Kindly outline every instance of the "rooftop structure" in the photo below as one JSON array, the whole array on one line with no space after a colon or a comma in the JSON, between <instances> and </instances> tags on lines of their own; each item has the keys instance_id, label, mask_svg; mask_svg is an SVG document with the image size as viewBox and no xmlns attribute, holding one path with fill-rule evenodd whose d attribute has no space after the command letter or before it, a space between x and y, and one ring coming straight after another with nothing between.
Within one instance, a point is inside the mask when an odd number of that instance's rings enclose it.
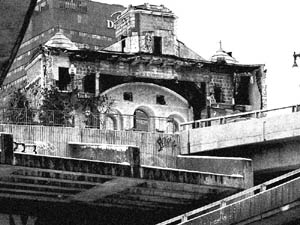
<instances>
[{"instance_id":1,"label":"rooftop structure","mask_svg":"<svg viewBox=\"0 0 300 225\"><path fill-rule=\"evenodd\" d=\"M222 49L222 43L220 40L220 46L218 50L216 52L211 58L211 61L216 62L223 63L221 62L232 63L238 63L238 61L232 56L232 52L227 52Z\"/></svg>"}]
</instances>

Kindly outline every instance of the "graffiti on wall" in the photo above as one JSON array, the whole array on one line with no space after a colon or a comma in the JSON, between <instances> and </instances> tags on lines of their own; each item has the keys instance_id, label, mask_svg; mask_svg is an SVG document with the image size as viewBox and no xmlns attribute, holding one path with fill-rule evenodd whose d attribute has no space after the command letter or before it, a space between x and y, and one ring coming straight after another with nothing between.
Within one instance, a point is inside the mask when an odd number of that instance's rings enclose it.
<instances>
[{"instance_id":1,"label":"graffiti on wall","mask_svg":"<svg viewBox=\"0 0 300 225\"><path fill-rule=\"evenodd\" d=\"M14 150L15 152L19 152L33 154L53 155L55 155L55 152L57 152L57 150L56 146L51 143L47 142L40 142L39 141L32 143L16 142L12 143L14 144Z\"/></svg>"},{"instance_id":2,"label":"graffiti on wall","mask_svg":"<svg viewBox=\"0 0 300 225\"><path fill-rule=\"evenodd\" d=\"M171 148L173 152L175 150L177 146L177 142L175 138L172 136L162 136L158 137L158 138L156 142L158 147L158 152L162 151L167 148Z\"/></svg>"}]
</instances>

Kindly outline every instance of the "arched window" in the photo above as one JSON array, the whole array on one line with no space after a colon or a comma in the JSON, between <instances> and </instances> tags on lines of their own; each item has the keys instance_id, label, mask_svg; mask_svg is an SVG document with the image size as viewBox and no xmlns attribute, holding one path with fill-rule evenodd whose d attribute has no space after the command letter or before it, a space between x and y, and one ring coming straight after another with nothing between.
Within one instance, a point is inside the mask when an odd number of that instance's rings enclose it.
<instances>
[{"instance_id":1,"label":"arched window","mask_svg":"<svg viewBox=\"0 0 300 225\"><path fill-rule=\"evenodd\" d=\"M146 112L142 111L144 110L137 109L134 113L134 129L140 131L147 131L148 133L149 129L149 117Z\"/></svg>"},{"instance_id":2,"label":"arched window","mask_svg":"<svg viewBox=\"0 0 300 225\"><path fill-rule=\"evenodd\" d=\"M105 120L105 129L108 130L116 130L117 128L117 126L115 118L114 118L111 116L107 116Z\"/></svg>"},{"instance_id":3,"label":"arched window","mask_svg":"<svg viewBox=\"0 0 300 225\"><path fill-rule=\"evenodd\" d=\"M167 123L167 127L166 132L169 133L174 133L179 131L179 123L173 118L168 118Z\"/></svg>"}]
</instances>

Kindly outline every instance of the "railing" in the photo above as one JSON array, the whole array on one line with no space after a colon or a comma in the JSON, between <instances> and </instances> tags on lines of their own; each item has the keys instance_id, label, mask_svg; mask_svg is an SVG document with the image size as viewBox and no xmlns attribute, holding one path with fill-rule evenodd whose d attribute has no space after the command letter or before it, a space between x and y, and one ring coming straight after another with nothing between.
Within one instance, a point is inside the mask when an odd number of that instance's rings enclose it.
<instances>
[{"instance_id":1,"label":"railing","mask_svg":"<svg viewBox=\"0 0 300 225\"><path fill-rule=\"evenodd\" d=\"M139 146L141 153L141 163L144 165L148 165L164 167L170 167L174 168L176 163L174 159L180 152L180 140L178 134L171 134L163 133L123 131L119 130L84 129L68 127L28 125L0 124L0 132L9 133L13 134L14 141L18 143L25 143L25 153L34 153L33 145L36 145L36 153L44 155L50 155L62 157L71 157L71 149L68 144L73 142L84 143L95 143L119 145L130 145ZM24 151L24 147L21 145L15 146L18 153Z\"/></svg>"},{"instance_id":2,"label":"railing","mask_svg":"<svg viewBox=\"0 0 300 225\"><path fill-rule=\"evenodd\" d=\"M182 123L180 125L183 129L194 128L199 128L206 127L214 125L220 125L225 124L231 122L236 122L241 121L246 119L267 117L266 116L271 112L275 112L280 111L287 110L291 109L291 113L300 111L300 105L293 105L289 106L283 107L278 108L259 110L248 112L241 113L230 115L223 116L204 119Z\"/></svg>"},{"instance_id":3,"label":"railing","mask_svg":"<svg viewBox=\"0 0 300 225\"><path fill-rule=\"evenodd\" d=\"M270 208L268 209L265 204L262 209L266 211L272 208L284 206L294 200L298 200L299 196L297 188L292 185L294 181L298 181L297 185L300 186L300 169L291 172L246 190L223 199L213 203L189 212L158 224L156 225L168 225L183 224L187 223L192 220L201 219L206 222L210 219L213 220L214 216L213 214L219 214L215 217L219 217L216 221L210 221L204 224L230 224L228 220L230 219L223 214L223 218L220 218L220 209L221 210L234 206L236 211L241 213L242 207L246 207L246 204L242 204L243 200L244 201L250 200L263 194L273 194L278 192L278 189L284 187L284 185L289 185L286 192L291 191L293 196L289 196L285 193L286 197L285 200L281 199L282 201L270 204L269 203ZM263 212L258 210L254 211L252 215L245 213L249 217L258 215ZM240 220L248 218L240 218L239 215L231 215L231 217L237 217L232 219ZM260 200L272 199L270 195L268 198L264 198ZM202 224L199 220L196 224ZM257 203L256 201L257 205L262 204L261 202ZM253 200L250 204L254 205ZM258 201L258 197L254 200ZM284 193L280 193L281 196ZM229 209L228 211L232 213ZM240 207L238 210L237 207ZM294 188L290 187L293 186Z\"/></svg>"},{"instance_id":4,"label":"railing","mask_svg":"<svg viewBox=\"0 0 300 225\"><path fill-rule=\"evenodd\" d=\"M95 128L105 130L115 130L138 131L165 133L173 133L178 131L178 125L174 119L165 117L153 117L143 118L133 115L106 113L84 113L76 115L73 113L65 113L59 110L40 110L27 108L29 109L0 109L0 123L6 124L29 125L59 126L68 127L72 127Z\"/></svg>"},{"instance_id":5,"label":"railing","mask_svg":"<svg viewBox=\"0 0 300 225\"><path fill-rule=\"evenodd\" d=\"M17 108L13 109L0 109L0 122L6 124L29 125L38 125L57 126L72 127L74 123L74 116L65 114L61 111L57 110L48 110L26 109L22 109Z\"/></svg>"}]
</instances>

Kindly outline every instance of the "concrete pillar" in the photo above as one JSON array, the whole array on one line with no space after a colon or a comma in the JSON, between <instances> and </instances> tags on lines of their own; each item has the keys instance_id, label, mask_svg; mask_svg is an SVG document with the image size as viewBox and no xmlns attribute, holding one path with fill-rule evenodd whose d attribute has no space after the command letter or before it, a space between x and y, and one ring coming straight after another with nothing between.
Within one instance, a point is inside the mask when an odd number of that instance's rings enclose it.
<instances>
[{"instance_id":1,"label":"concrete pillar","mask_svg":"<svg viewBox=\"0 0 300 225\"><path fill-rule=\"evenodd\" d=\"M97 72L95 78L95 96L99 96L100 92L99 94L99 84L100 74L101 73Z\"/></svg>"},{"instance_id":2,"label":"concrete pillar","mask_svg":"<svg viewBox=\"0 0 300 225\"><path fill-rule=\"evenodd\" d=\"M0 133L0 139L1 157L0 156L1 160L0 159L1 164L7 164L12 165L13 163L13 135L8 133Z\"/></svg>"},{"instance_id":3,"label":"concrete pillar","mask_svg":"<svg viewBox=\"0 0 300 225\"><path fill-rule=\"evenodd\" d=\"M140 178L140 165L141 167L140 160L140 149L137 147L129 146L127 150L126 151L127 156L131 167L131 176L135 178Z\"/></svg>"}]
</instances>

